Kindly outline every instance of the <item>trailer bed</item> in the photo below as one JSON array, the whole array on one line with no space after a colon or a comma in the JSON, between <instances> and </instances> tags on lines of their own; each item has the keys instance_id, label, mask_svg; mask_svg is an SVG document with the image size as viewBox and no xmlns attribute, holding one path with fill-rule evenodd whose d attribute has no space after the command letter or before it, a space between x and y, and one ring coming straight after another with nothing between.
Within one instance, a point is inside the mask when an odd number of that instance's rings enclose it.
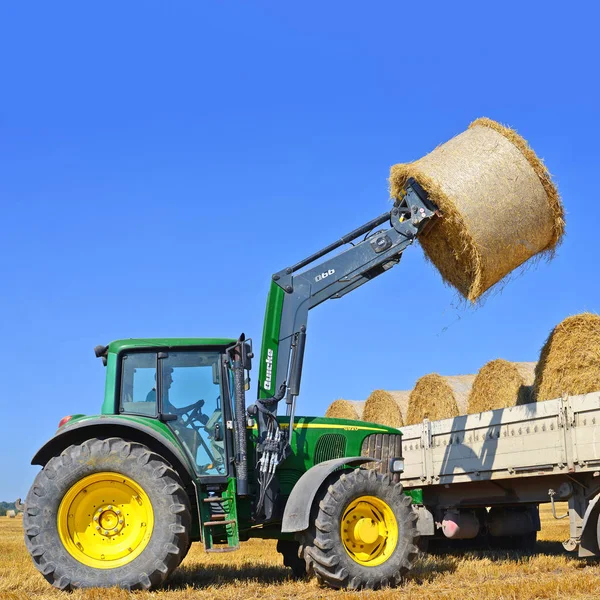
<instances>
[{"instance_id":1,"label":"trailer bed","mask_svg":"<svg viewBox=\"0 0 600 600\"><path fill-rule=\"evenodd\" d=\"M402 427L404 464L403 485L408 488L430 485L445 485L477 481L513 479L543 475L562 475L593 471L600 468L600 392L569 397L435 421L426 420L421 424Z\"/></svg>"}]
</instances>

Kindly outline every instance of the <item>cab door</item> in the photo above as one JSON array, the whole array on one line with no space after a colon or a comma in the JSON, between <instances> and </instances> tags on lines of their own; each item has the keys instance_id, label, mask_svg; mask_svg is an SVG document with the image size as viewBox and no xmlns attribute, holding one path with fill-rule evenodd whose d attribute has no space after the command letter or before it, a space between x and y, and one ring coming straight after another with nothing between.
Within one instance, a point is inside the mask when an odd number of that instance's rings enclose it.
<instances>
[{"instance_id":1,"label":"cab door","mask_svg":"<svg viewBox=\"0 0 600 600\"><path fill-rule=\"evenodd\" d=\"M197 472L200 476L213 475L227 475L227 453L225 441L223 389L221 355L218 351L180 350L158 353L158 388L160 392L159 410L162 418L178 437L195 464Z\"/></svg>"}]
</instances>

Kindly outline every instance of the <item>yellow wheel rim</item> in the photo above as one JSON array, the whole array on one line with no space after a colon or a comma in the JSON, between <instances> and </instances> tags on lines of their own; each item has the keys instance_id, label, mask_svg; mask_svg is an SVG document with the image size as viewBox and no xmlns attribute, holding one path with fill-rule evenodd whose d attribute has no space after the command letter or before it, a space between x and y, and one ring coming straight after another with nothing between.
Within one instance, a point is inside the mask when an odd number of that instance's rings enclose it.
<instances>
[{"instance_id":1,"label":"yellow wheel rim","mask_svg":"<svg viewBox=\"0 0 600 600\"><path fill-rule=\"evenodd\" d=\"M380 499L372 496L361 496L351 502L345 510L341 524L341 537L345 549L352 559L363 566L372 567L378 566L390 558L396 547L398 539L398 528L396 519L392 510L387 503Z\"/></svg>"},{"instance_id":2,"label":"yellow wheel rim","mask_svg":"<svg viewBox=\"0 0 600 600\"><path fill-rule=\"evenodd\" d=\"M64 546L71 556L83 564L93 568L108 569L119 567L131 562L146 548L152 535L154 520L152 505L145 491L133 480L121 474L112 472L100 472L86 477L74 484L65 495L58 509L57 522L59 536Z\"/></svg>"}]
</instances>

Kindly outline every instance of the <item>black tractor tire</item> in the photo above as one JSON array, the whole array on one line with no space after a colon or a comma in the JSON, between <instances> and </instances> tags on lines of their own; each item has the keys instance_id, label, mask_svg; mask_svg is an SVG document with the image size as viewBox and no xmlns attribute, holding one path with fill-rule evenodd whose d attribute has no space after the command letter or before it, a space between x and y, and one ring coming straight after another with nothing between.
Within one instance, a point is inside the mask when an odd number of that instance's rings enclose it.
<instances>
[{"instance_id":1,"label":"black tractor tire","mask_svg":"<svg viewBox=\"0 0 600 600\"><path fill-rule=\"evenodd\" d=\"M306 563L304 559L299 556L300 545L299 542L291 540L278 540L277 545L277 551L282 554L284 566L290 568L294 577L299 579L307 576Z\"/></svg>"},{"instance_id":2,"label":"black tractor tire","mask_svg":"<svg viewBox=\"0 0 600 600\"><path fill-rule=\"evenodd\" d=\"M36 567L52 585L62 590L92 587L119 587L130 590L140 589L147 590L161 585L182 560L189 546L191 519L189 499L178 474L167 461L144 445L119 438L94 439L69 447L49 461L37 476L26 498L23 522L26 545ZM104 473L121 475L135 483L145 494L152 509L154 524L139 554L125 564L111 568L97 568L80 562L66 547L61 538L58 522L59 508L65 495L84 478ZM137 523L131 518L132 527L143 527L144 523Z\"/></svg>"},{"instance_id":3,"label":"black tractor tire","mask_svg":"<svg viewBox=\"0 0 600 600\"><path fill-rule=\"evenodd\" d=\"M494 536L489 533L488 538L488 542L490 547L495 550L510 550L530 554L534 553L537 548L537 530L540 526L539 513L539 509L538 505L527 505L518 508L510 509L520 516L524 515L528 517L529 521L527 529L531 529L526 533L509 536ZM492 508L489 515L496 509ZM507 516L510 518L510 511Z\"/></svg>"},{"instance_id":4,"label":"black tractor tire","mask_svg":"<svg viewBox=\"0 0 600 600\"><path fill-rule=\"evenodd\" d=\"M320 584L337 589L375 589L397 586L413 565L419 554L419 538L415 524L417 517L411 507L411 498L403 493L402 484L394 482L387 476L370 469L356 469L351 471L337 472L318 493L313 505L309 529L299 534L300 550L307 566L307 574L315 575ZM354 560L346 549L342 539L341 526L348 508L353 501L366 496L372 496L386 503L393 513L397 530L397 543L391 554L383 563L372 566L366 566Z\"/></svg>"}]
</instances>

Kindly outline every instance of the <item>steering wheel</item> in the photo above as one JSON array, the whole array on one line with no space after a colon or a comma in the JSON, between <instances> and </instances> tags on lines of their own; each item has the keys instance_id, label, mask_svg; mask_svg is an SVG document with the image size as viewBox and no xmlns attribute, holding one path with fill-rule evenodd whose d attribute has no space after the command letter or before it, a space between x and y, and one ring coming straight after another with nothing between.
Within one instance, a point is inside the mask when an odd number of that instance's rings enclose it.
<instances>
[{"instance_id":1,"label":"steering wheel","mask_svg":"<svg viewBox=\"0 0 600 600\"><path fill-rule=\"evenodd\" d=\"M182 424L185 426L190 426L198 431L201 428L194 423L199 422L204 426L209 421L208 416L203 414L201 410L205 403L205 402L202 398L201 400L186 406L178 408L171 406L169 412L176 415L181 418Z\"/></svg>"},{"instance_id":2,"label":"steering wheel","mask_svg":"<svg viewBox=\"0 0 600 600\"><path fill-rule=\"evenodd\" d=\"M198 436L198 443L202 446L208 457L211 461L210 466L216 465L224 461L218 461L200 431L203 430L210 436L215 435L207 426L210 420L208 415L203 414L201 409L206 402L202 399L187 406L177 408L171 405L170 413L178 416L180 421L180 426L192 429L201 435ZM208 472L208 464L202 468L202 472Z\"/></svg>"}]
</instances>

